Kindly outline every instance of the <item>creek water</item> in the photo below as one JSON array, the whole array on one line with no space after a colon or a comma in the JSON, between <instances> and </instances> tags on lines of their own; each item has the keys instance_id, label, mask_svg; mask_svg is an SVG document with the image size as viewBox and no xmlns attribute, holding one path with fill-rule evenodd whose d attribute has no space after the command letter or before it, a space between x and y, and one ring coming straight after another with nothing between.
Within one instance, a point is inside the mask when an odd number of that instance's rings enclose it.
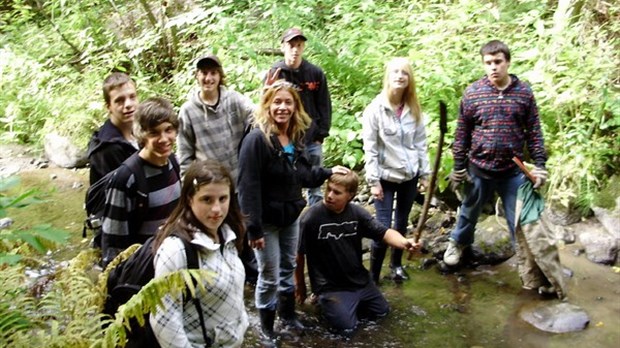
<instances>
[{"instance_id":1,"label":"creek water","mask_svg":"<svg viewBox=\"0 0 620 348\"><path fill-rule=\"evenodd\" d=\"M561 262L567 270L568 302L585 310L590 318L590 325L583 331L558 334L541 331L521 319L519 315L521 310L537 305L544 301L550 305L558 303L557 299L544 298L536 293L522 289L513 259L496 266L480 266L475 269L466 269L450 274L442 274L434 267L424 270L420 266L423 261L422 256L404 262L411 279L399 285L385 279L380 286L392 308L390 315L377 323L363 323L353 338L348 341L330 334L320 322L317 308L310 304L305 304L296 310L309 328L304 336L296 340L282 339L279 343L281 347L570 347L620 347L620 275L612 267L595 264L587 260L584 254L578 255L578 245L568 245L561 250ZM253 290L248 288L246 292L246 301L250 316L251 327L248 331L244 347L260 347L256 340L259 322L253 303ZM383 272L387 274L388 268L384 267Z\"/></svg>"},{"instance_id":2,"label":"creek water","mask_svg":"<svg viewBox=\"0 0 620 348\"><path fill-rule=\"evenodd\" d=\"M591 263L583 254L577 256L578 244L569 244L560 250L562 264L574 274L568 280L568 302L584 309L590 317L590 325L583 331L560 334L542 332L518 317L521 310L539 304L543 301L553 305L557 300L542 299L539 295L522 289L514 261L510 260L495 266L481 266L476 269L464 269L452 274L441 274L436 267L420 269L426 255L419 255L411 261L403 260L411 279L400 285L396 285L389 281L383 281L381 288L392 308L390 315L378 323L364 323L352 339L347 341L329 334L319 320L319 313L314 305L306 304L297 309L304 323L309 326L306 335L297 340L281 340L280 347L571 347L620 347L620 273L613 272L616 268ZM80 238L84 190L73 189L74 182L87 182L87 171L71 171L56 169L48 169L20 173L25 187L49 187L50 197L46 204L33 205L27 210L15 210L10 214L17 221L30 221L34 218L74 232L71 247L52 257L57 260L68 260L87 247ZM247 287L245 295L251 326L246 335L243 347L260 347L257 338L259 323L253 300L253 289ZM50 174L57 174L59 179L51 180ZM382 273L387 273L389 269L385 266Z\"/></svg>"}]
</instances>

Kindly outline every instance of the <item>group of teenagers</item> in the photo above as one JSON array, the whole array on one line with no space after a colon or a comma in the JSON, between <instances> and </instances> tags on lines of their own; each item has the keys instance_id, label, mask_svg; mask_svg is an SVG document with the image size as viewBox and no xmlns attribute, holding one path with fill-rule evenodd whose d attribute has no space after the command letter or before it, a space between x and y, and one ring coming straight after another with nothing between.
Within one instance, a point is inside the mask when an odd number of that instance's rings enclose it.
<instances>
[{"instance_id":1,"label":"group of teenagers","mask_svg":"<svg viewBox=\"0 0 620 348\"><path fill-rule=\"evenodd\" d=\"M197 86L177 113L169 101L155 96L139 103L134 80L124 73L115 72L103 81L103 95L109 118L93 136L89 145L90 185L114 171L107 185L101 239L102 261L105 266L126 248L156 235L153 247L155 278L188 267L182 238L197 248L200 268L212 271L217 275L197 294L202 306L208 338L214 346L241 346L249 322L243 299L244 284L256 271L255 304L260 316L261 343L274 347L281 332L274 329L277 314L281 331L300 336L305 327L296 315L295 306L307 300L304 268L307 262L311 286L328 328L349 337L362 319L374 320L388 315L389 305L378 288L381 270L388 246L392 247L389 278L399 283L409 278L401 263L403 250L416 251L421 245L406 237L408 217L419 190L427 185L430 172L424 119L417 96L412 67L407 58L393 58L386 63L382 90L364 111L362 121L365 177L374 198L375 217L362 207L351 202L356 195L360 179L354 171L342 166L322 167L322 142L330 133L331 103L324 71L302 58L307 38L299 28L289 28L280 37L284 59L274 64L266 75L258 106L247 97L227 88L221 59L211 53L197 58L194 63ZM510 159L514 156L523 158L525 147L535 164L536 187L544 184L546 155L535 101L530 87L508 72L510 53L505 43L495 40L484 45L480 52L487 75L469 86L463 95L453 148L454 169L449 178L455 184L467 182L469 188L463 200L459 217L443 259L447 265L457 265L465 248L472 244L475 226L483 205L495 191L502 199L510 231L514 233L513 213L517 187L526 179ZM196 307L184 302L182 296L166 295L160 308L150 315L150 324L161 347L198 347L206 344ZM148 184L148 207L138 198L137 177L130 166L120 164L131 160L138 161ZM362 238L373 239L369 272L362 263Z\"/></svg>"}]
</instances>

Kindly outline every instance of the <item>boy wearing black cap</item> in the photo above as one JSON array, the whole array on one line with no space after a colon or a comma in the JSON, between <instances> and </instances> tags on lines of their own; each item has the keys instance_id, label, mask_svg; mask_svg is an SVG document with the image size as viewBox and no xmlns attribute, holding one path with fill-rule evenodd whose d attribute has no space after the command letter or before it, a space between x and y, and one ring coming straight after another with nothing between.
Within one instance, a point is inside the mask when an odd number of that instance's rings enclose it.
<instances>
[{"instance_id":1,"label":"boy wearing black cap","mask_svg":"<svg viewBox=\"0 0 620 348\"><path fill-rule=\"evenodd\" d=\"M180 124L177 142L178 146L177 156L178 155L182 174L194 160L214 159L227 166L236 181L238 170L238 147L255 106L249 98L235 91L228 90L225 86L225 75L220 61L217 56L210 54L197 58L195 76L199 89L190 92L188 100L182 106L179 113L179 120Z\"/></svg>"},{"instance_id":2,"label":"boy wearing black cap","mask_svg":"<svg viewBox=\"0 0 620 348\"><path fill-rule=\"evenodd\" d=\"M306 150L313 166L322 164L322 142L329 134L331 123L331 101L325 74L319 67L310 63L302 57L307 39L299 28L289 28L283 34L281 40L281 49L284 54L284 60L275 63L269 73L279 71L278 77L294 84L299 93L305 110L312 119L312 123L306 132L305 139ZM308 205L312 205L322 200L323 196L319 187L308 190Z\"/></svg>"},{"instance_id":3,"label":"boy wearing black cap","mask_svg":"<svg viewBox=\"0 0 620 348\"><path fill-rule=\"evenodd\" d=\"M177 151L182 175L194 160L214 159L228 167L236 182L238 174L238 148L244 134L245 127L250 123L255 106L249 98L235 91L226 89L225 75L219 58L212 54L200 56L195 60L195 76L199 89L189 93L188 100L182 106L179 113L179 130L177 138ZM246 282L255 283L257 275L256 262L252 250L244 242L244 249L240 255L246 272Z\"/></svg>"}]
</instances>

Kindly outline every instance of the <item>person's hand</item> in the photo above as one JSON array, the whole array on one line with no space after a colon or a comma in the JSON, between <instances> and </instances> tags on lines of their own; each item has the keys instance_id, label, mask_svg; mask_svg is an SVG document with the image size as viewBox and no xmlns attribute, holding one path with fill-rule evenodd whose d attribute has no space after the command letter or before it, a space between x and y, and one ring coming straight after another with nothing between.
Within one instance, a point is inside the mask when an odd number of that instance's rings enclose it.
<instances>
[{"instance_id":1,"label":"person's hand","mask_svg":"<svg viewBox=\"0 0 620 348\"><path fill-rule=\"evenodd\" d=\"M264 238L260 238L256 240L250 240L249 243L251 248L258 250L262 250L265 246L265 242Z\"/></svg>"},{"instance_id":2,"label":"person's hand","mask_svg":"<svg viewBox=\"0 0 620 348\"><path fill-rule=\"evenodd\" d=\"M450 186L451 190L456 192L457 191L459 186L462 182L466 180L468 181L472 180L469 177L466 169L463 169L459 170L453 170L449 175Z\"/></svg>"},{"instance_id":3,"label":"person's hand","mask_svg":"<svg viewBox=\"0 0 620 348\"><path fill-rule=\"evenodd\" d=\"M544 169L539 167L534 167L536 168L532 169L531 174L535 177L536 181L533 186L534 190L544 185L546 182L548 176L548 172Z\"/></svg>"},{"instance_id":4,"label":"person's hand","mask_svg":"<svg viewBox=\"0 0 620 348\"><path fill-rule=\"evenodd\" d=\"M411 239L406 239L406 241L404 245L404 249L410 252L414 252L420 250L422 245L420 242L415 243L414 239L410 238Z\"/></svg>"},{"instance_id":5,"label":"person's hand","mask_svg":"<svg viewBox=\"0 0 620 348\"><path fill-rule=\"evenodd\" d=\"M425 192L428 188L430 184L430 182L427 175L420 177L420 179L418 181L418 191L421 192Z\"/></svg>"},{"instance_id":6,"label":"person's hand","mask_svg":"<svg viewBox=\"0 0 620 348\"><path fill-rule=\"evenodd\" d=\"M382 187L380 183L375 184L377 185L371 186L370 191L371 194L374 198L375 199L382 201L384 197L383 191Z\"/></svg>"},{"instance_id":7,"label":"person's hand","mask_svg":"<svg viewBox=\"0 0 620 348\"><path fill-rule=\"evenodd\" d=\"M305 281L301 282L300 282L295 285L295 297L296 301L300 306L304 303L307 298L307 291Z\"/></svg>"},{"instance_id":8,"label":"person's hand","mask_svg":"<svg viewBox=\"0 0 620 348\"><path fill-rule=\"evenodd\" d=\"M264 86L267 87L271 86L276 80L278 80L281 69L282 68L278 68L272 72L272 69L270 69L267 73L267 75L265 81Z\"/></svg>"},{"instance_id":9,"label":"person's hand","mask_svg":"<svg viewBox=\"0 0 620 348\"><path fill-rule=\"evenodd\" d=\"M340 174L345 175L349 173L350 171L351 170L343 166L337 165L331 168L333 174Z\"/></svg>"}]
</instances>

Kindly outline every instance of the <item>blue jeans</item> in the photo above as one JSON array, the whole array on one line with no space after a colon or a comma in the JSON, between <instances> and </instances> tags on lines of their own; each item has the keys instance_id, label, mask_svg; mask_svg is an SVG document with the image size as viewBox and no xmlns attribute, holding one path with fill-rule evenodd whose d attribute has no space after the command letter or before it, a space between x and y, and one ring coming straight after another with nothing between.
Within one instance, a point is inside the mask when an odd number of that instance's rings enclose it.
<instances>
[{"instance_id":1,"label":"blue jeans","mask_svg":"<svg viewBox=\"0 0 620 348\"><path fill-rule=\"evenodd\" d=\"M526 180L524 174L519 174L511 177L499 179L484 179L476 176L470 173L473 183L465 183L465 196L461 205L456 227L451 234L451 238L459 244L465 246L471 245L474 241L474 236L475 228L483 206L491 197L491 196L496 191L501 198L505 213L505 216L509 229L513 243L515 239L514 234L514 226L515 208L518 189Z\"/></svg>"},{"instance_id":2,"label":"blue jeans","mask_svg":"<svg viewBox=\"0 0 620 348\"><path fill-rule=\"evenodd\" d=\"M357 326L359 319L366 319L375 320L386 316L389 311L389 305L381 293L373 282L369 282L364 288L353 290L328 292L318 295L318 301L324 317L328 323L330 328L335 331L352 330Z\"/></svg>"},{"instance_id":3,"label":"blue jeans","mask_svg":"<svg viewBox=\"0 0 620 348\"><path fill-rule=\"evenodd\" d=\"M321 166L323 161L322 148L322 144L313 143L306 146L306 150L309 157L310 164L313 166ZM315 188L309 188L307 191L308 206L311 206L318 202L321 202L323 199L323 194L320 186Z\"/></svg>"},{"instance_id":4,"label":"blue jeans","mask_svg":"<svg viewBox=\"0 0 620 348\"><path fill-rule=\"evenodd\" d=\"M285 227L278 227L271 225L263 225L265 243L265 247L261 250L254 249L255 254L258 267L258 279L255 291L255 303L257 309L262 309L275 310L278 303L278 292L285 292L290 293L294 292L294 285L293 276L296 265L296 257L299 239L299 218L294 223Z\"/></svg>"},{"instance_id":5,"label":"blue jeans","mask_svg":"<svg viewBox=\"0 0 620 348\"><path fill-rule=\"evenodd\" d=\"M387 181L381 180L380 183L382 187L384 196L383 200L374 199L374 204L377 220L385 226L396 230L403 235L407 233L408 219L409 215L417 194L417 187L418 177L401 183L395 183ZM371 266L371 271L374 281L378 280L381 266L387 250L387 245L382 241L374 241L372 245ZM403 250L392 248L390 267L400 267L402 264L402 258ZM392 228L392 216L394 213L394 223ZM392 205L396 199L396 208Z\"/></svg>"}]
</instances>

